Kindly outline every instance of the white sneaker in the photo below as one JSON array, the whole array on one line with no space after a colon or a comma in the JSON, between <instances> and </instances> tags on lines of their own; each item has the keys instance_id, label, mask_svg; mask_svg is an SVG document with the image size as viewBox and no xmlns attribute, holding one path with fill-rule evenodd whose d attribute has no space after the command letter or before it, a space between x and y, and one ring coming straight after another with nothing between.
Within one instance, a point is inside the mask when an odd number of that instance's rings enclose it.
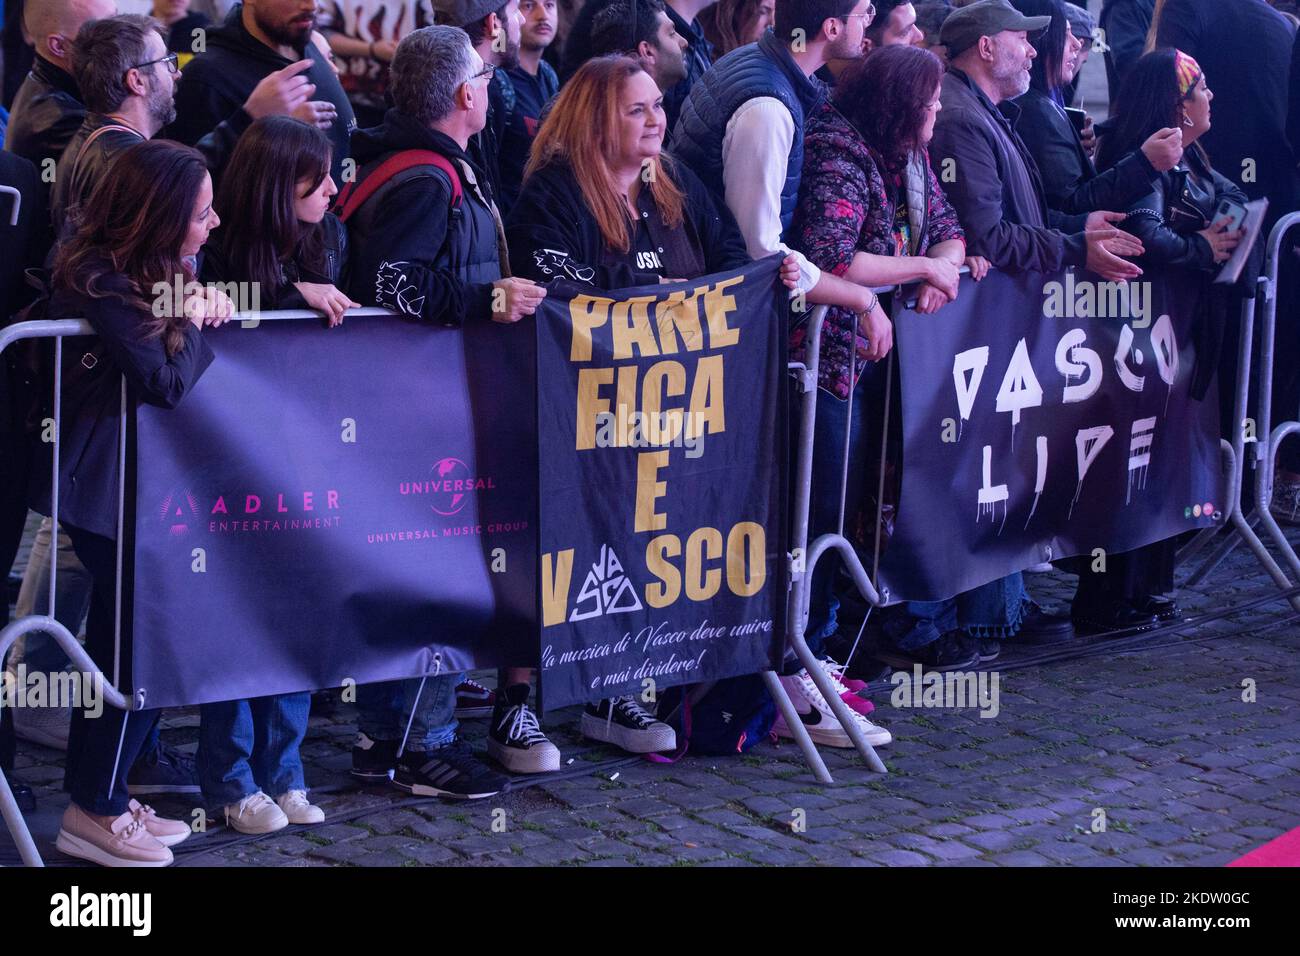
<instances>
[{"instance_id":1,"label":"white sneaker","mask_svg":"<svg viewBox=\"0 0 1300 956\"><path fill-rule=\"evenodd\" d=\"M227 825L239 832L247 834L263 834L277 831L289 825L289 820L284 811L261 790L245 797L236 803L225 806L224 811Z\"/></svg>"},{"instance_id":2,"label":"white sneaker","mask_svg":"<svg viewBox=\"0 0 1300 956\"><path fill-rule=\"evenodd\" d=\"M14 720L14 731L16 738L61 751L67 751L69 730L71 719L71 709L66 707L15 707L11 709Z\"/></svg>"},{"instance_id":3,"label":"white sneaker","mask_svg":"<svg viewBox=\"0 0 1300 956\"><path fill-rule=\"evenodd\" d=\"M806 670L800 670L797 674L779 677L782 684L814 743L840 748L853 747L851 738L834 714ZM875 724L864 716L852 711L852 716L867 742L874 748L892 743L892 736L887 729ZM794 734L779 713L773 728L779 737L793 738ZM843 687L837 680L833 680L836 691L840 692Z\"/></svg>"},{"instance_id":4,"label":"white sneaker","mask_svg":"<svg viewBox=\"0 0 1300 956\"><path fill-rule=\"evenodd\" d=\"M277 798L276 802L287 818L289 823L296 824L316 824L325 821L325 813L320 807L310 803L304 790L291 790Z\"/></svg>"}]
</instances>

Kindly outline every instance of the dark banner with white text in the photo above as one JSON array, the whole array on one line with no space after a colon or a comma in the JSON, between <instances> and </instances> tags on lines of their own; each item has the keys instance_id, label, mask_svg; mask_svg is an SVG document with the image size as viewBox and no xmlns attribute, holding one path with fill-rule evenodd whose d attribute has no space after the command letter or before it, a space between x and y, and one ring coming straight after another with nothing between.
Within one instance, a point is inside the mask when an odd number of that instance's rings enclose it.
<instances>
[{"instance_id":1,"label":"dark banner with white text","mask_svg":"<svg viewBox=\"0 0 1300 956\"><path fill-rule=\"evenodd\" d=\"M957 300L928 316L903 309L895 312L903 431L902 491L895 528L880 569L891 600L939 601L1048 559L1087 554L1103 568L1106 557L1212 524L1225 503L1219 460L1218 404L1213 390L1200 402L1190 394L1197 357L1192 343L1197 284L1166 280L1152 273L1132 283L1107 283L1085 273L1007 275L991 271L979 284L964 278Z\"/></svg>"}]
</instances>

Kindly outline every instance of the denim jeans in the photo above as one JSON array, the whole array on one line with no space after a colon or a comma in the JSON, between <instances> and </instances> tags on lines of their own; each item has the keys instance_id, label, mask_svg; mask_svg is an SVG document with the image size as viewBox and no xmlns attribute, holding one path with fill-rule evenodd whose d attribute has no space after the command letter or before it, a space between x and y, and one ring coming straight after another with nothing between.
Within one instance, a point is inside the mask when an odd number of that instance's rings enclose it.
<instances>
[{"instance_id":1,"label":"denim jeans","mask_svg":"<svg viewBox=\"0 0 1300 956\"><path fill-rule=\"evenodd\" d=\"M101 715L93 719L80 710L74 710L69 731L64 787L76 804L91 814L118 816L127 811L129 798L126 786L127 772L151 739L155 739L160 710L154 709L125 712L106 705ZM92 575L93 587L87 624L85 649L91 660L111 677L114 638L116 563L116 544L112 539L65 525L78 557Z\"/></svg>"},{"instance_id":2,"label":"denim jeans","mask_svg":"<svg viewBox=\"0 0 1300 956\"><path fill-rule=\"evenodd\" d=\"M866 468L865 384L860 379L849 400L843 401L825 390L818 389L809 516L809 544L821 534L836 532L839 526L841 485L845 452L845 431L849 427L848 451L849 467L844 504L846 530L862 502ZM808 622L804 639L815 657L824 657L824 642L837 630L837 614L840 602L835 592L840 563L837 553L828 552L819 561L812 576Z\"/></svg>"},{"instance_id":3,"label":"denim jeans","mask_svg":"<svg viewBox=\"0 0 1300 956\"><path fill-rule=\"evenodd\" d=\"M306 790L299 748L307 729L311 697L310 693L303 692L202 705L196 766L204 799L215 804L231 804L260 790L275 799L292 790Z\"/></svg>"},{"instance_id":4,"label":"denim jeans","mask_svg":"<svg viewBox=\"0 0 1300 956\"><path fill-rule=\"evenodd\" d=\"M943 633L960 628L977 637L1003 638L1014 635L1019 628L1024 613L1027 596L1021 573L1017 572L943 601L929 602L906 602L887 618L886 633L898 650L914 651L936 641Z\"/></svg>"},{"instance_id":5,"label":"denim jeans","mask_svg":"<svg viewBox=\"0 0 1300 956\"><path fill-rule=\"evenodd\" d=\"M361 685L357 688L358 730L374 740L398 742L406 737L405 750L421 752L437 749L455 739L458 723L455 717L456 689L466 676L462 673L448 673L424 678L422 691L420 678ZM410 718L410 735L405 733Z\"/></svg>"}]
</instances>

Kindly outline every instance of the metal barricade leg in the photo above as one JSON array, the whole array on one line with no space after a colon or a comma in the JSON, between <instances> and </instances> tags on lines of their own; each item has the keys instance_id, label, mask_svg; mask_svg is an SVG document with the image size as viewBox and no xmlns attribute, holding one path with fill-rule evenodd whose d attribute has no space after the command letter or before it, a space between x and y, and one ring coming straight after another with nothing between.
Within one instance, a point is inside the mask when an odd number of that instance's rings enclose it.
<instances>
[{"instance_id":1,"label":"metal barricade leg","mask_svg":"<svg viewBox=\"0 0 1300 956\"><path fill-rule=\"evenodd\" d=\"M801 391L799 436L794 494L795 511L793 555L802 557L803 561L792 561L790 572L791 586L787 625L787 642L865 762L876 772L887 773L887 768L861 733L855 714L839 696L831 678L822 668L807 645L804 635L807 626L812 574L819 556L832 547L836 549L865 600L874 607L883 601L870 581L852 545L840 534L819 536L810 549L808 540L812 469L820 340L827 307L819 306L809 318L809 333L806 339L807 365L793 367ZM782 689L776 697L783 714L794 711ZM801 720L797 728L786 718L802 749L805 733Z\"/></svg>"},{"instance_id":2,"label":"metal barricade leg","mask_svg":"<svg viewBox=\"0 0 1300 956\"><path fill-rule=\"evenodd\" d=\"M1284 534L1270 510L1273 490L1276 459L1282 441L1300 428L1300 423L1290 421L1273 428L1271 420L1278 284L1282 241L1289 230L1300 223L1300 213L1292 213L1280 219L1269 235L1265 259L1265 273L1260 282L1264 305L1261 321L1261 343L1258 410L1258 432L1260 443L1256 450L1257 459L1255 481L1256 505L1262 530L1275 545L1295 577L1300 578L1300 558Z\"/></svg>"}]
</instances>

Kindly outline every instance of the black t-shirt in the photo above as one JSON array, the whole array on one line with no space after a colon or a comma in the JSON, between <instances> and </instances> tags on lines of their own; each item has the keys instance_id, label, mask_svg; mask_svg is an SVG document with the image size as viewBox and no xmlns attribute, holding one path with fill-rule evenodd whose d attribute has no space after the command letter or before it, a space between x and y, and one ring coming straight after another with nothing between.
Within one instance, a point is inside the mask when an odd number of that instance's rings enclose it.
<instances>
[{"instance_id":1,"label":"black t-shirt","mask_svg":"<svg viewBox=\"0 0 1300 956\"><path fill-rule=\"evenodd\" d=\"M558 76L547 62L541 61L538 74L534 76L520 66L506 72L513 91L513 102L505 121L500 149L500 186L505 209L512 206L520 188L524 169L528 160L532 142L538 130L543 109L559 90Z\"/></svg>"}]
</instances>

